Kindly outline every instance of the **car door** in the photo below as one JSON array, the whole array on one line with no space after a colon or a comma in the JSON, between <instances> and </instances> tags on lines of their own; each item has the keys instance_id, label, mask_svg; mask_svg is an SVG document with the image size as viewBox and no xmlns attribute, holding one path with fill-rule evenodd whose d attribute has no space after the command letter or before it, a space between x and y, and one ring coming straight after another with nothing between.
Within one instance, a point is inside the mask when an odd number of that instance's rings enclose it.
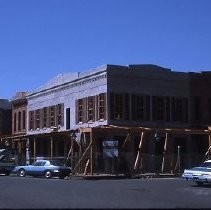
<instances>
[{"instance_id":1,"label":"car door","mask_svg":"<svg viewBox=\"0 0 211 210\"><path fill-rule=\"evenodd\" d=\"M29 171L28 174L29 175L35 176L39 176L42 175L42 167L44 163L43 162L45 161L36 161L32 166Z\"/></svg>"}]
</instances>

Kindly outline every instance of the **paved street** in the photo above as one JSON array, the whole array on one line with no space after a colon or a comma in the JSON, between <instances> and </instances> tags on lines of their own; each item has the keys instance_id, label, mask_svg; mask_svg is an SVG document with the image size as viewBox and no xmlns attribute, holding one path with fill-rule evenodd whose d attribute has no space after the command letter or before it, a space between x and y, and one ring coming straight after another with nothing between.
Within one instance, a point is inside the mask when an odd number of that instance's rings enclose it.
<instances>
[{"instance_id":1,"label":"paved street","mask_svg":"<svg viewBox=\"0 0 211 210\"><path fill-rule=\"evenodd\" d=\"M0 208L28 208L70 208L140 208L211 208L211 186L198 187L195 185L179 178L165 178L133 179L111 180L83 180L75 178L63 180L55 179L33 178L29 177L21 178L14 176L4 177L6 176L0 176L0 184L1 188L0 197Z\"/></svg>"}]
</instances>

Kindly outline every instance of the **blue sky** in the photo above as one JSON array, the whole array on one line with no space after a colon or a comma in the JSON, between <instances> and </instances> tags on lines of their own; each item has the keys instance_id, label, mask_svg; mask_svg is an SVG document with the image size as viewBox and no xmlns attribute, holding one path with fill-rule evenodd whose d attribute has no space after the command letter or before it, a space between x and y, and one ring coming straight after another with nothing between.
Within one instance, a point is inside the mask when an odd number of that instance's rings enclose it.
<instances>
[{"instance_id":1,"label":"blue sky","mask_svg":"<svg viewBox=\"0 0 211 210\"><path fill-rule=\"evenodd\" d=\"M17 91L30 91L37 88L60 73L74 72L78 72L86 71L104 64L116 64L120 65L137 64L156 64L177 71L196 71L211 70L211 0L0 0L0 98L4 98L11 99Z\"/></svg>"}]
</instances>

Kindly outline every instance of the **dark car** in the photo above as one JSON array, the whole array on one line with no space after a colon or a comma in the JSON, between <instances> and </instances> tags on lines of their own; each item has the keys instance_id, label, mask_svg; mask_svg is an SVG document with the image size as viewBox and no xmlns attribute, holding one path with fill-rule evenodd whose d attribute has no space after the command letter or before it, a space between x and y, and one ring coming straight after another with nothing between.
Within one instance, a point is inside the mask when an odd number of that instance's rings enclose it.
<instances>
[{"instance_id":1,"label":"dark car","mask_svg":"<svg viewBox=\"0 0 211 210\"><path fill-rule=\"evenodd\" d=\"M64 179L65 177L69 177L71 172L71 168L64 165L57 161L51 160L36 160L32 165L16 166L14 170L13 169L13 173L16 173L18 176L23 177L27 175L32 176L42 176L46 178L57 177Z\"/></svg>"},{"instance_id":2,"label":"dark car","mask_svg":"<svg viewBox=\"0 0 211 210\"><path fill-rule=\"evenodd\" d=\"M14 168L15 168L16 164L16 158L15 154L13 154L10 150L4 149L0 149L0 174L9 175Z\"/></svg>"}]
</instances>

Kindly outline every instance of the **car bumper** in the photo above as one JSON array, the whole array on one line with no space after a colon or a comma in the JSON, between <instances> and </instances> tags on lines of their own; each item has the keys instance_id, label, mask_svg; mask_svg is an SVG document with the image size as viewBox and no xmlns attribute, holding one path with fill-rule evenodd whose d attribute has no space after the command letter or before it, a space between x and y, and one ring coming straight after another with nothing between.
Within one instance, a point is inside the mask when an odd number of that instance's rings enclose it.
<instances>
[{"instance_id":1,"label":"car bumper","mask_svg":"<svg viewBox=\"0 0 211 210\"><path fill-rule=\"evenodd\" d=\"M198 177L197 181L209 183L211 182L211 177L209 176L198 176L197 179Z\"/></svg>"},{"instance_id":2,"label":"car bumper","mask_svg":"<svg viewBox=\"0 0 211 210\"><path fill-rule=\"evenodd\" d=\"M184 174L183 173L182 178L188 180L192 180L193 179L193 175L191 174Z\"/></svg>"},{"instance_id":3,"label":"car bumper","mask_svg":"<svg viewBox=\"0 0 211 210\"><path fill-rule=\"evenodd\" d=\"M53 176L63 177L70 176L71 170L54 170L52 173Z\"/></svg>"},{"instance_id":4,"label":"car bumper","mask_svg":"<svg viewBox=\"0 0 211 210\"><path fill-rule=\"evenodd\" d=\"M199 182L207 183L211 183L211 176L196 175L184 175L181 177L189 181L190 179L190 181Z\"/></svg>"}]
</instances>

